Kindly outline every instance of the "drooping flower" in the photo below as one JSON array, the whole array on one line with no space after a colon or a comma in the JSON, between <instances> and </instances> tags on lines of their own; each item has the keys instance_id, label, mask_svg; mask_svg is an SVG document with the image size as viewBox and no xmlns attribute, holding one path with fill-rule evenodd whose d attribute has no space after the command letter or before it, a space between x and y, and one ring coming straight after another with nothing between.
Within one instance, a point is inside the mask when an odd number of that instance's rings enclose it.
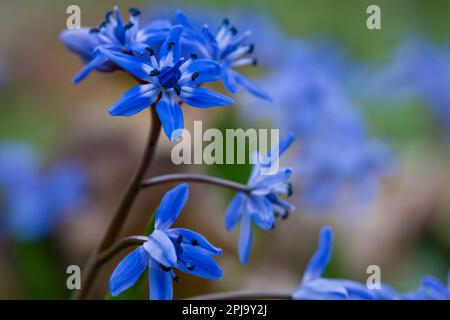
<instances>
[{"instance_id":1,"label":"drooping flower","mask_svg":"<svg viewBox=\"0 0 450 320\"><path fill-rule=\"evenodd\" d=\"M438 279L432 276L426 275L428 276L423 277L422 282L422 286L417 290L415 292L407 293L401 295L402 299L409 300L450 300L450 272L449 270L447 282L447 286Z\"/></svg>"},{"instance_id":2,"label":"drooping flower","mask_svg":"<svg viewBox=\"0 0 450 320\"><path fill-rule=\"evenodd\" d=\"M301 282L299 287L292 295L294 299L307 300L345 300L354 299L371 300L378 299L382 300L389 299L396 299L396 292L386 284L382 284L380 289L370 289L365 285L356 281L341 279L333 279L323 278L323 274L332 256L333 232L330 227L326 226L320 230L319 246L306 268Z\"/></svg>"},{"instance_id":3,"label":"drooping flower","mask_svg":"<svg viewBox=\"0 0 450 320\"><path fill-rule=\"evenodd\" d=\"M220 72L220 67L215 61L204 59L199 59L194 55L187 59L181 56L180 38L182 30L182 26L173 26L169 35L161 47L159 62L155 57L152 50L148 47L148 60L105 49L99 50L112 61L133 75L143 83L131 89L122 96L117 103L110 108L109 113L113 116L131 116L150 106L153 102L157 101L156 110L162 124L165 133L170 140L178 139L184 126L183 113L180 105L180 101L194 107L203 108L231 105L234 100L223 95L205 88L197 87L200 84L217 80Z\"/></svg>"},{"instance_id":4,"label":"drooping flower","mask_svg":"<svg viewBox=\"0 0 450 320\"><path fill-rule=\"evenodd\" d=\"M250 177L247 184L249 191L248 193L240 192L233 198L227 209L225 216L225 229L229 231L241 220L241 227L239 245L239 256L242 264L247 263L250 252L252 240L251 226L252 222L263 230L273 229L275 226L275 217L287 218L290 211L294 210L294 206L286 201L279 198L279 196L291 196L292 192L291 185L287 181L293 171L289 168L280 168L275 174L264 174L263 170L273 165L278 158L289 146L293 141L293 136L289 135L278 144L267 156L263 161L255 163Z\"/></svg>"},{"instance_id":5,"label":"drooping flower","mask_svg":"<svg viewBox=\"0 0 450 320\"><path fill-rule=\"evenodd\" d=\"M223 21L221 26L215 34L212 33L207 25L203 26L200 31L194 27L185 15L180 11L178 11L174 22L181 25L185 28L184 39L184 43L188 46L189 50L195 50L195 53L202 57L216 61L221 64L221 80L227 89L232 93L236 93L239 85L254 95L262 99L271 100L268 94L246 77L236 71L235 68L250 65L257 66L257 59L251 56L255 48L255 44L247 42L252 32L248 30L240 34L235 26L231 25L230 21L226 17Z\"/></svg>"},{"instance_id":6,"label":"drooping flower","mask_svg":"<svg viewBox=\"0 0 450 320\"><path fill-rule=\"evenodd\" d=\"M69 161L61 162L51 167L48 172L42 173L40 169L40 158L32 147L25 143L11 142L0 145L0 197L3 201L1 210L4 214L0 215L0 227L5 235L11 235L19 241L34 241L46 236L52 232L59 222L85 201L86 195L86 176L80 165Z\"/></svg>"},{"instance_id":7,"label":"drooping flower","mask_svg":"<svg viewBox=\"0 0 450 320\"><path fill-rule=\"evenodd\" d=\"M108 72L116 70L117 66L110 61L99 49L104 48L118 52L123 52L138 56L145 55L145 50L149 45L154 46L163 42L169 31L170 25L170 21L160 20L155 20L140 30L140 11L136 8L129 8L129 21L125 24L117 6L115 6L113 11L109 11L106 15L105 20L97 27L90 28L66 29L60 34L60 39L66 47L78 55L86 65L83 68L73 79L74 83L77 83L84 79L91 71L95 70Z\"/></svg>"},{"instance_id":8,"label":"drooping flower","mask_svg":"<svg viewBox=\"0 0 450 320\"><path fill-rule=\"evenodd\" d=\"M174 268L190 274L209 279L219 279L222 275L222 271L211 256L221 256L221 249L214 247L201 235L191 230L180 228L170 228L178 217L188 198L188 185L184 183L171 190L164 196L156 213L155 228L144 244L127 255L118 265L111 276L109 284L111 293L114 297L134 285L141 274L148 268L149 274L150 300L171 300L173 295L173 278L175 277Z\"/></svg>"}]
</instances>

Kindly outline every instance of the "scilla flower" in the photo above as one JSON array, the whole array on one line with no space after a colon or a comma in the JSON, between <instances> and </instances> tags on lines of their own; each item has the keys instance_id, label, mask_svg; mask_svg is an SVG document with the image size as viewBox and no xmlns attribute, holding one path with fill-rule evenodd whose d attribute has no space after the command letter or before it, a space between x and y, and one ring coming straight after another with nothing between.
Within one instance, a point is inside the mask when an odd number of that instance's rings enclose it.
<instances>
[{"instance_id":1,"label":"scilla flower","mask_svg":"<svg viewBox=\"0 0 450 320\"><path fill-rule=\"evenodd\" d=\"M131 89L114 105L110 108L109 113L113 116L131 116L150 106L154 102L159 99L156 105L156 110L162 124L165 133L170 140L176 140L181 134L184 126L183 113L180 105L180 101L195 107L204 108L215 106L224 106L232 104L234 100L230 98L205 88L199 88L198 85L203 83L217 80L220 72L220 66L212 60L198 59L194 55L187 59L181 57L181 51L180 38L182 30L182 26L173 26L169 35L161 47L159 62L154 55L152 50L148 48L148 60L105 49L99 50L112 61L133 75L143 83Z\"/></svg>"},{"instance_id":2,"label":"scilla flower","mask_svg":"<svg viewBox=\"0 0 450 320\"><path fill-rule=\"evenodd\" d=\"M402 298L406 300L450 300L450 270L448 274L447 286L438 279L432 276L425 276L422 280L422 285L417 291L410 293L402 294Z\"/></svg>"},{"instance_id":3,"label":"scilla flower","mask_svg":"<svg viewBox=\"0 0 450 320\"><path fill-rule=\"evenodd\" d=\"M271 166L293 141L293 135L289 135L288 137L281 141L277 149L279 153L273 154L273 150L268 155L265 160L255 164L250 178L247 184L250 191L247 193L240 192L234 197L226 211L225 218L225 227L229 232L241 219L241 228L239 244L239 254L241 263L245 264L248 260L250 252L252 240L251 227L252 222L263 230L273 229L275 226L275 217L279 216L284 220L290 211L294 210L294 206L278 197L281 195L289 197L292 193L291 186L287 181L292 172L290 168L281 168L273 175L263 174L264 167Z\"/></svg>"},{"instance_id":4,"label":"scilla flower","mask_svg":"<svg viewBox=\"0 0 450 320\"><path fill-rule=\"evenodd\" d=\"M126 52L135 55L141 55L145 53L145 48L154 43L162 42L167 34L171 23L160 20L155 21L144 28L140 30L139 21L140 11L135 8L129 9L129 21L125 24L122 19L120 12L116 5L113 11L108 12L104 21L98 27L88 28L68 29L63 31L60 36L61 40L68 49L79 55L86 64L82 70L74 77L73 81L77 83L86 77L92 70L105 71L112 71L118 68L103 55L99 48L107 48L119 52Z\"/></svg>"},{"instance_id":5,"label":"scilla flower","mask_svg":"<svg viewBox=\"0 0 450 320\"><path fill-rule=\"evenodd\" d=\"M185 29L185 37L189 46L196 50L200 56L217 61L222 66L221 79L227 89L233 93L237 93L237 86L242 86L257 97L270 100L269 95L248 79L233 69L248 65L257 65L257 59L251 56L254 50L255 45L247 41L251 34L248 30L243 33L239 34L235 26L231 25L228 19L224 19L222 24L215 35L211 33L207 25L204 25L200 33L195 29L183 13L178 12L176 16L175 22L182 25Z\"/></svg>"},{"instance_id":6,"label":"scilla flower","mask_svg":"<svg viewBox=\"0 0 450 320\"><path fill-rule=\"evenodd\" d=\"M221 249L214 247L201 235L190 230L179 228L170 228L188 199L188 184L181 184L167 193L163 198L156 214L155 228L144 244L127 255L116 268L110 278L110 290L113 297L132 286L148 266L149 276L150 300L165 300L172 299L173 293L173 279L175 275L173 269L175 268L187 273L209 279L219 279L222 275L222 271L211 256L221 256Z\"/></svg>"},{"instance_id":7,"label":"scilla flower","mask_svg":"<svg viewBox=\"0 0 450 320\"><path fill-rule=\"evenodd\" d=\"M322 277L325 270L332 256L333 232L330 227L326 226L320 230L319 247L311 259L304 273L302 281L299 287L293 294L293 299L312 300L335 300L358 299L368 300L379 299L395 299L395 291L383 283L380 289L370 289L365 285L356 281L340 279L328 279Z\"/></svg>"}]
</instances>

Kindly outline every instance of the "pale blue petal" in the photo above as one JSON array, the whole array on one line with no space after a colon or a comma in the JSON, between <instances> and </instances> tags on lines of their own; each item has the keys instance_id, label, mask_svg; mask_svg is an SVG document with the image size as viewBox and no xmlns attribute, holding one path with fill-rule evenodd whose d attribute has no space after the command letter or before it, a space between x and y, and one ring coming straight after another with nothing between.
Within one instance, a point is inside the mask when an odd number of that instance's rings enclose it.
<instances>
[{"instance_id":1,"label":"pale blue petal","mask_svg":"<svg viewBox=\"0 0 450 320\"><path fill-rule=\"evenodd\" d=\"M91 28L81 28L79 29L66 29L60 33L60 41L70 50L75 53L79 55L84 62L88 62L92 58L95 48L99 45L101 45L101 43L96 35L90 32Z\"/></svg>"},{"instance_id":2,"label":"pale blue petal","mask_svg":"<svg viewBox=\"0 0 450 320\"><path fill-rule=\"evenodd\" d=\"M239 253L240 261L242 264L246 264L248 260L250 253L252 241L251 224L251 220L249 215L245 213L242 217L241 222L241 227L239 243Z\"/></svg>"},{"instance_id":3,"label":"pale blue petal","mask_svg":"<svg viewBox=\"0 0 450 320\"><path fill-rule=\"evenodd\" d=\"M250 198L248 211L249 210L253 221L256 225L264 230L268 230L273 228L275 224L275 218L273 212L273 207L270 201L264 196L251 196Z\"/></svg>"},{"instance_id":4,"label":"pale blue petal","mask_svg":"<svg viewBox=\"0 0 450 320\"><path fill-rule=\"evenodd\" d=\"M333 233L332 229L328 226L321 227L319 242L319 246L306 268L303 279L303 282L308 282L314 279L321 277L327 266L331 258L332 253L333 237Z\"/></svg>"},{"instance_id":5,"label":"pale blue petal","mask_svg":"<svg viewBox=\"0 0 450 320\"><path fill-rule=\"evenodd\" d=\"M247 78L236 72L232 71L233 72L234 72L235 77L234 77L237 84L242 86L249 91L249 92L258 97L264 99L268 101L272 101L271 97L265 92L263 90L253 83Z\"/></svg>"},{"instance_id":6,"label":"pale blue petal","mask_svg":"<svg viewBox=\"0 0 450 320\"><path fill-rule=\"evenodd\" d=\"M109 283L110 291L112 296L117 296L123 291L133 286L146 267L148 262L149 256L142 246L134 250L123 259L117 266L113 272L110 278Z\"/></svg>"},{"instance_id":7,"label":"pale blue petal","mask_svg":"<svg viewBox=\"0 0 450 320\"><path fill-rule=\"evenodd\" d=\"M174 141L178 140L182 133L182 130L184 126L184 119L183 112L179 104L171 94L164 93L162 97L156 106L156 110L159 118L161 122L163 128L166 135L170 141Z\"/></svg>"},{"instance_id":8,"label":"pale blue petal","mask_svg":"<svg viewBox=\"0 0 450 320\"><path fill-rule=\"evenodd\" d=\"M189 189L188 184L184 183L179 185L170 191L165 194L161 202L156 214L155 229L163 231L171 227L171 226L178 216L185 204L188 198L189 194Z\"/></svg>"},{"instance_id":9,"label":"pale blue petal","mask_svg":"<svg viewBox=\"0 0 450 320\"><path fill-rule=\"evenodd\" d=\"M230 231L236 224L239 220L242 214L242 210L244 209L245 203L247 198L245 194L241 192L240 192L236 194L236 195L232 200L229 205L225 214L225 227L227 231Z\"/></svg>"},{"instance_id":10,"label":"pale blue petal","mask_svg":"<svg viewBox=\"0 0 450 320\"><path fill-rule=\"evenodd\" d=\"M307 282L302 284L293 294L293 298L299 300L342 300L348 298L348 292L341 284L331 280L320 278Z\"/></svg>"},{"instance_id":11,"label":"pale blue petal","mask_svg":"<svg viewBox=\"0 0 450 320\"><path fill-rule=\"evenodd\" d=\"M82 68L80 72L76 75L74 77L72 80L73 83L78 83L88 76L90 72L101 67L103 65L108 62L108 58L101 54L97 53L96 53L93 59Z\"/></svg>"}]
</instances>

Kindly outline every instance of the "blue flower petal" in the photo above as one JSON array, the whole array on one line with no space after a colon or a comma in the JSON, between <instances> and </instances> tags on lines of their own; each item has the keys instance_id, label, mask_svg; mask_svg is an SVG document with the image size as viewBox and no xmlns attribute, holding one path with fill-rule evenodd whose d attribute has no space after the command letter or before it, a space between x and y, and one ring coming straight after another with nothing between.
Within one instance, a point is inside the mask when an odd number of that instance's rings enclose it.
<instances>
[{"instance_id":1,"label":"blue flower petal","mask_svg":"<svg viewBox=\"0 0 450 320\"><path fill-rule=\"evenodd\" d=\"M88 76L90 72L101 67L103 65L108 62L108 58L98 52L94 54L94 58L82 68L80 72L76 75L74 77L72 80L73 83L78 83Z\"/></svg>"},{"instance_id":2,"label":"blue flower petal","mask_svg":"<svg viewBox=\"0 0 450 320\"><path fill-rule=\"evenodd\" d=\"M267 197L263 196L251 196L249 203L249 208L251 216L253 221L256 225L264 230L268 230L273 228L275 224L275 218L273 212L273 207L271 203Z\"/></svg>"},{"instance_id":3,"label":"blue flower petal","mask_svg":"<svg viewBox=\"0 0 450 320\"><path fill-rule=\"evenodd\" d=\"M294 142L295 138L294 134L291 131L288 135L279 141L278 145L274 146L267 154L265 158L262 162L262 166L266 167L270 167L273 163L277 161L282 154L288 149L290 145Z\"/></svg>"},{"instance_id":4,"label":"blue flower petal","mask_svg":"<svg viewBox=\"0 0 450 320\"><path fill-rule=\"evenodd\" d=\"M203 88L184 86L181 89L181 93L179 97L182 101L193 107L206 108L217 106L225 106L230 105L234 103L233 99L213 91Z\"/></svg>"},{"instance_id":5,"label":"blue flower petal","mask_svg":"<svg viewBox=\"0 0 450 320\"><path fill-rule=\"evenodd\" d=\"M91 61L95 48L102 44L98 37L94 34L90 32L90 28L81 28L79 29L66 29L60 33L60 41L70 50L75 53L79 55L81 59L85 62Z\"/></svg>"},{"instance_id":6,"label":"blue flower petal","mask_svg":"<svg viewBox=\"0 0 450 320\"><path fill-rule=\"evenodd\" d=\"M204 59L196 59L187 65L184 71L183 65L180 69L183 73L183 75L178 84L182 86L186 84L193 85L197 85L202 83L215 81L218 80L221 73L221 66L216 62L212 60ZM198 76L194 77L193 76L195 72Z\"/></svg>"},{"instance_id":7,"label":"blue flower petal","mask_svg":"<svg viewBox=\"0 0 450 320\"><path fill-rule=\"evenodd\" d=\"M271 97L269 95L256 85L247 78L236 72L232 71L229 72L234 72L235 78L236 83L242 86L254 95L260 98L270 101L272 101Z\"/></svg>"},{"instance_id":8,"label":"blue flower petal","mask_svg":"<svg viewBox=\"0 0 450 320\"><path fill-rule=\"evenodd\" d=\"M175 229L170 229L166 231L166 232L171 239L175 241L181 236L182 241L181 243L188 245L198 246L198 247L203 249L213 255L220 256L222 253L222 249L215 247L207 241L207 239L202 235L194 231L182 228L173 228Z\"/></svg>"},{"instance_id":9,"label":"blue flower petal","mask_svg":"<svg viewBox=\"0 0 450 320\"><path fill-rule=\"evenodd\" d=\"M134 285L137 280L146 267L148 262L149 256L142 246L134 250L123 259L117 266L111 276L109 282L110 291L112 296L117 296L123 291L129 288Z\"/></svg>"},{"instance_id":10,"label":"blue flower petal","mask_svg":"<svg viewBox=\"0 0 450 320\"><path fill-rule=\"evenodd\" d=\"M236 195L232 200L229 205L225 214L225 227L227 231L230 231L236 224L239 220L242 214L242 210L244 209L245 203L247 198L245 194L241 192L240 192L236 194Z\"/></svg>"},{"instance_id":11,"label":"blue flower petal","mask_svg":"<svg viewBox=\"0 0 450 320\"><path fill-rule=\"evenodd\" d=\"M218 265L215 261L210 255L207 251L201 248L190 245L182 244L182 253L178 263L177 263L176 267L186 273L194 275L208 279L217 279L222 277L222 271Z\"/></svg>"},{"instance_id":12,"label":"blue flower petal","mask_svg":"<svg viewBox=\"0 0 450 320\"><path fill-rule=\"evenodd\" d=\"M224 85L227 90L234 94L237 92L237 84L236 79L234 73L230 68L225 68L227 69L223 70L222 77L222 81Z\"/></svg>"},{"instance_id":13,"label":"blue flower petal","mask_svg":"<svg viewBox=\"0 0 450 320\"><path fill-rule=\"evenodd\" d=\"M293 298L299 300L342 300L348 298L348 292L341 284L329 279L318 278L304 283L293 293Z\"/></svg>"},{"instance_id":14,"label":"blue flower petal","mask_svg":"<svg viewBox=\"0 0 450 320\"><path fill-rule=\"evenodd\" d=\"M133 115L150 106L155 100L159 92L159 88L154 86L153 84L146 84L144 85L138 85L134 87L125 93L109 110L109 114L112 116L129 116Z\"/></svg>"},{"instance_id":15,"label":"blue flower petal","mask_svg":"<svg viewBox=\"0 0 450 320\"><path fill-rule=\"evenodd\" d=\"M162 231L158 230L154 230L147 240L143 245L148 254L155 260L164 266L169 268L174 266L177 260L176 250L172 242L166 234Z\"/></svg>"},{"instance_id":16,"label":"blue flower petal","mask_svg":"<svg viewBox=\"0 0 450 320\"><path fill-rule=\"evenodd\" d=\"M308 282L314 279L321 277L327 266L331 258L332 253L333 237L333 232L331 228L327 226L323 226L320 232L319 246L306 268L303 279L303 282Z\"/></svg>"},{"instance_id":17,"label":"blue flower petal","mask_svg":"<svg viewBox=\"0 0 450 320\"><path fill-rule=\"evenodd\" d=\"M252 240L251 225L251 220L249 215L245 213L242 217L241 222L241 227L239 243L239 254L240 260L242 264L246 264L248 260L250 253Z\"/></svg>"},{"instance_id":18,"label":"blue flower petal","mask_svg":"<svg viewBox=\"0 0 450 320\"><path fill-rule=\"evenodd\" d=\"M253 179L249 181L249 185L252 189L252 194L257 195L265 195L272 191L276 187L285 183L292 173L292 169L288 168L281 168L277 173L270 175L256 175Z\"/></svg>"},{"instance_id":19,"label":"blue flower petal","mask_svg":"<svg viewBox=\"0 0 450 320\"><path fill-rule=\"evenodd\" d=\"M161 122L163 128L166 135L170 141L174 141L178 140L182 133L184 125L184 119L183 112L179 104L171 94L164 93L162 97L156 106L156 110L159 118Z\"/></svg>"},{"instance_id":20,"label":"blue flower petal","mask_svg":"<svg viewBox=\"0 0 450 320\"><path fill-rule=\"evenodd\" d=\"M172 275L171 271L166 271L162 269L157 261L150 259L149 274L149 294L150 300L171 300L173 297L173 282Z\"/></svg>"},{"instance_id":21,"label":"blue flower petal","mask_svg":"<svg viewBox=\"0 0 450 320\"><path fill-rule=\"evenodd\" d=\"M152 78L150 76L151 71L155 69L148 62L138 57L134 57L130 55L115 51L104 48L99 48L99 51L110 60L125 70L129 72L138 79L149 82L152 82Z\"/></svg>"},{"instance_id":22,"label":"blue flower petal","mask_svg":"<svg viewBox=\"0 0 450 320\"><path fill-rule=\"evenodd\" d=\"M184 206L188 198L189 194L189 189L188 184L184 183L179 185L170 191L165 194L161 202L156 214L155 229L163 231L169 228L177 218L181 210Z\"/></svg>"}]
</instances>

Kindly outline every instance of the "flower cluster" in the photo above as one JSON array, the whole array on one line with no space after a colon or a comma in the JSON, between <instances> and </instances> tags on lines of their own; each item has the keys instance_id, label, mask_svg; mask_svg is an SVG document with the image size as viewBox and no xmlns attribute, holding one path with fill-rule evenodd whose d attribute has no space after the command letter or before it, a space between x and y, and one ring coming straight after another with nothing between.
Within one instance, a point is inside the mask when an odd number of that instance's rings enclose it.
<instances>
[{"instance_id":1,"label":"flower cluster","mask_svg":"<svg viewBox=\"0 0 450 320\"><path fill-rule=\"evenodd\" d=\"M80 166L72 162L62 162L57 164L44 174L40 170L40 160L34 149L29 145L19 142L5 142L0 147L0 190L2 201L2 211L6 213L0 219L0 231L12 236L21 241L32 241L37 240L49 234L62 218L71 213L75 207L83 203L85 197L86 179L85 174Z\"/></svg>"}]
</instances>

